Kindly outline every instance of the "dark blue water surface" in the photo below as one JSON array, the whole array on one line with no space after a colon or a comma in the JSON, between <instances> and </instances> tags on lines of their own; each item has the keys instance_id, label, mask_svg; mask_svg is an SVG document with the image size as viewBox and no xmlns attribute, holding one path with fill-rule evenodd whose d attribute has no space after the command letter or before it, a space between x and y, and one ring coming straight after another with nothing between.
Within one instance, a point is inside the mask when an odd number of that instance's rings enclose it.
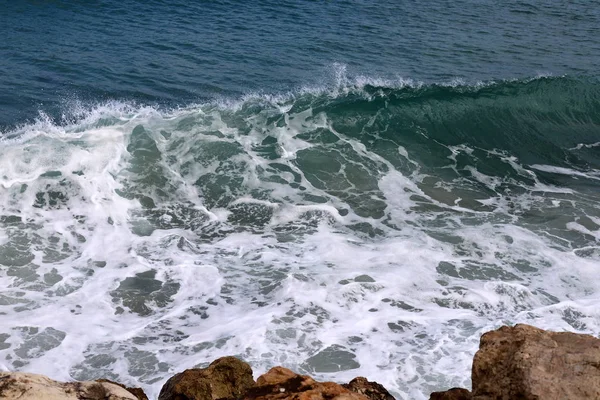
<instances>
[{"instance_id":1,"label":"dark blue water surface","mask_svg":"<svg viewBox=\"0 0 600 400\"><path fill-rule=\"evenodd\" d=\"M235 97L248 92L283 92L307 85L330 84L335 78L335 63L346 65L349 74L390 79L405 78L429 82L441 82L459 78L467 81L533 77L540 74L596 75L600 59L600 8L595 1L515 1L497 2L482 0L452 1L440 0L424 2L412 1L181 1L12 1L4 0L0 17L0 127L6 128L36 118L39 109L59 118L69 102L95 103L110 99L133 100L143 103L177 106L219 97Z\"/></svg>"}]
</instances>

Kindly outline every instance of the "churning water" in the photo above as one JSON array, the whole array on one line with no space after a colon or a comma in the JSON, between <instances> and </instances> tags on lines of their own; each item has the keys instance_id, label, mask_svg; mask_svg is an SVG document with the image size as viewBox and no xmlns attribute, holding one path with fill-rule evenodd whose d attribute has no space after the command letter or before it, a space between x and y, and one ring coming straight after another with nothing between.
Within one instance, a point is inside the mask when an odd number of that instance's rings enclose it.
<instances>
[{"instance_id":1,"label":"churning water","mask_svg":"<svg viewBox=\"0 0 600 400\"><path fill-rule=\"evenodd\" d=\"M469 385L469 368L481 333L507 323L527 322L545 328L600 334L600 82L588 68L592 55L561 64L533 27L528 33L541 47L518 51L505 78L493 65L498 56L511 54L504 41L494 40L487 54L463 52L453 60L448 37L424 55L408 34L426 32L432 17L444 22L454 14L459 19L445 27L447 34L465 35L466 26L485 28L494 38L500 28L486 22L484 12L446 9L435 17L417 8L411 17L390 5L380 9L356 0L346 7L365 34L346 39L335 27L325 28L314 21L330 21L340 4L272 5L273 25L246 26L236 13L226 25L226 11L245 7L249 20L260 19L267 4L243 5L229 2L192 7L184 16L182 9L156 1L154 12L169 10L171 34L148 28L157 15L123 3L104 16L110 23L96 32L98 50L79 24L102 18L99 12L60 2L9 8L12 40L1 45L4 52L0 121L4 124L0 154L0 368L44 373L58 380L108 378L144 387L153 397L170 375L225 355L239 355L260 373L277 364L324 379L347 380L360 374L380 382L402 399L425 398L431 390ZM291 46L301 27L293 26L287 39L271 31L292 15L311 21L324 34L303 52ZM55 60L26 49L25 44L41 45L38 27L56 15L73 17L70 23L50 25ZM576 55L585 50L585 42L575 49L573 41L593 28L596 14L586 14L584 1L567 15L583 15L572 36L564 35L565 52ZM384 51L372 74L349 73L346 69L367 70L374 45L403 47L417 59ZM195 40L219 31L229 39L216 54L213 41L202 54L202 43L181 35L187 27ZM529 19L553 21L553 8L516 3ZM387 23L392 14L412 22L403 28L387 25L376 42L376 17ZM128 47L160 66L130 64ZM267 49L282 49L286 39L291 53L259 57ZM394 65L412 70L412 80L395 77ZM132 25L117 25L130 17L146 35L133 36ZM108 42L125 58L94 61L110 53ZM257 46L257 58L238 40L238 35ZM352 62L348 41L355 41L356 66L332 62ZM470 25L458 24L468 11L476 14ZM106 39L121 26L126 39ZM214 31L200 25L200 20L223 25ZM154 56L140 49L162 45ZM547 69L538 68L533 60L545 58ZM311 81L310 73L332 70ZM69 57L89 55L69 64ZM405 38L392 46L392 37ZM18 72L36 71L27 78Z\"/></svg>"}]
</instances>

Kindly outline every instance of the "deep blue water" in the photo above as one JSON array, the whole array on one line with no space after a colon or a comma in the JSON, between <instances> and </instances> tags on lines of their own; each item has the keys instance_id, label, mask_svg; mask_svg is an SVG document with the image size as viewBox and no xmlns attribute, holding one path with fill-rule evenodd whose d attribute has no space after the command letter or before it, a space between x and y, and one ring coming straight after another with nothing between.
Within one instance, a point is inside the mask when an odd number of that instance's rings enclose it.
<instances>
[{"instance_id":1,"label":"deep blue water","mask_svg":"<svg viewBox=\"0 0 600 400\"><path fill-rule=\"evenodd\" d=\"M345 64L352 75L392 79L399 77L428 82L443 82L459 78L469 83L486 80L535 77L540 74L596 76L600 58L600 9L594 1L508 1L503 3L482 0L417 2L413 1L342 1L310 2L286 1L104 1L3 1L0 25L0 127L32 119L40 109L60 116L65 102L76 100L88 103L114 99L177 106L221 96L230 97L250 92L284 92L301 86L330 83L334 78L333 63Z\"/></svg>"},{"instance_id":2,"label":"deep blue water","mask_svg":"<svg viewBox=\"0 0 600 400\"><path fill-rule=\"evenodd\" d=\"M430 391L469 385L470 364L481 334L502 324L529 323L543 328L600 334L600 11L595 1L224 1L16 1L0 0L0 370L33 371L63 380L107 378L144 389L155 399L165 379L184 369L204 365L222 355L237 355L250 363L258 374L277 364L327 380L348 381L359 374L382 383L400 399L428 399Z\"/></svg>"}]
</instances>

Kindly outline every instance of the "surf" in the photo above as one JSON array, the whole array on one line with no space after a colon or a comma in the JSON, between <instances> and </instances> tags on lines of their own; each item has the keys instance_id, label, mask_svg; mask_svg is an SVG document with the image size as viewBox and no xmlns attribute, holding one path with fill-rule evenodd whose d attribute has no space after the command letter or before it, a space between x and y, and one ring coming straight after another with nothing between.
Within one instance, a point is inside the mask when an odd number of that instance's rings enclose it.
<instances>
[{"instance_id":1,"label":"surf","mask_svg":"<svg viewBox=\"0 0 600 400\"><path fill-rule=\"evenodd\" d=\"M598 333L596 266L600 259L597 181L600 169L597 143L600 87L592 78L550 77L469 84L382 80L341 75L331 84L272 94L259 93L173 108L123 102L71 105L58 114L43 114L3 133L0 145L0 281L6 289L1 296L0 358L3 368L33 371L59 379L93 379L103 377L143 386L152 396L172 372L233 354L246 359L259 373L278 364L325 379L333 372L342 380L359 375L372 376L400 396L416 398L438 387L462 386L479 334L507 322L525 322L548 328Z\"/></svg>"}]
</instances>

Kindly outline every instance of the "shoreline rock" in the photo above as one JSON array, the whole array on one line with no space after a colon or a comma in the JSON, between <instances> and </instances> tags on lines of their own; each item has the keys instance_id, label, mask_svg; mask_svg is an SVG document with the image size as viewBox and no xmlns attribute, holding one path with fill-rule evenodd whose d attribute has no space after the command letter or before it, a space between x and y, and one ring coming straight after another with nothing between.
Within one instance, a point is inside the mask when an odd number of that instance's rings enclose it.
<instances>
[{"instance_id":1,"label":"shoreline rock","mask_svg":"<svg viewBox=\"0 0 600 400\"><path fill-rule=\"evenodd\" d=\"M546 331L529 325L520 324L512 327L505 326L482 335L479 349L474 357L472 372L472 390L457 388L430 394L430 400L519 400L600 399L600 339L587 335L565 332ZM207 368L186 370L171 377L163 386L159 395L158 400L396 400L381 384L359 377L344 385L331 382L319 382L306 375L301 375L282 367L275 367L255 380L250 365L234 357L223 357L212 362ZM84 382L57 382L45 376L20 372L0 372L0 398L8 400L32 400L36 399L59 400L149 400L142 389L125 387L121 384L104 379Z\"/></svg>"},{"instance_id":2,"label":"shoreline rock","mask_svg":"<svg viewBox=\"0 0 600 400\"><path fill-rule=\"evenodd\" d=\"M81 400L85 399L96 400L145 400L142 398L138 397L120 385L106 381L61 382L55 381L43 375L20 372L0 372L0 398L10 400L14 399L25 400Z\"/></svg>"},{"instance_id":3,"label":"shoreline rock","mask_svg":"<svg viewBox=\"0 0 600 400\"><path fill-rule=\"evenodd\" d=\"M396 400L382 385L362 377L354 378L350 383L342 385L332 382L319 382L308 376L299 374L282 367L274 367L254 381L250 365L234 357L222 357L212 362L207 368L186 370L173 376L162 386L158 400ZM19 372L0 372L0 399L12 400L149 400L142 389L127 387L119 383L104 379L80 382L63 382L55 381L43 375Z\"/></svg>"},{"instance_id":4,"label":"shoreline rock","mask_svg":"<svg viewBox=\"0 0 600 400\"><path fill-rule=\"evenodd\" d=\"M482 335L479 349L474 357L472 372L472 391L455 388L445 392L436 392L431 394L430 400L507 400L511 399L534 400L568 400L600 399L600 339L590 335L562 332L546 331L526 324L519 324L512 327L505 326Z\"/></svg>"},{"instance_id":5,"label":"shoreline rock","mask_svg":"<svg viewBox=\"0 0 600 400\"><path fill-rule=\"evenodd\" d=\"M110 383L119 386L123 388L134 395L138 400L149 400L143 389L139 388L131 387L127 387L123 384L106 379L99 379L94 382L106 383Z\"/></svg>"},{"instance_id":6,"label":"shoreline rock","mask_svg":"<svg viewBox=\"0 0 600 400\"><path fill-rule=\"evenodd\" d=\"M251 366L235 357L224 357L216 360L205 369L188 369L174 376L167 381L161 390L158 400L223 400L228 399L253 400L394 400L393 396L381 385L361 377L355 379L348 384L342 385L331 382L319 382L308 376L295 373L288 369L281 367L274 367L254 381Z\"/></svg>"},{"instance_id":7,"label":"shoreline rock","mask_svg":"<svg viewBox=\"0 0 600 400\"><path fill-rule=\"evenodd\" d=\"M352 380L347 384L342 384L343 387L348 389L351 391L364 395L371 400L396 400L387 390L384 386L376 382L369 382L366 378L362 377L357 377Z\"/></svg>"},{"instance_id":8,"label":"shoreline rock","mask_svg":"<svg viewBox=\"0 0 600 400\"><path fill-rule=\"evenodd\" d=\"M250 365L234 357L229 356L220 358L212 362L207 368L199 369L188 369L171 377L163 386L158 397L159 400L183 400L187 399L202 400L235 399L240 397L249 389L256 385L253 378L253 374Z\"/></svg>"}]
</instances>

